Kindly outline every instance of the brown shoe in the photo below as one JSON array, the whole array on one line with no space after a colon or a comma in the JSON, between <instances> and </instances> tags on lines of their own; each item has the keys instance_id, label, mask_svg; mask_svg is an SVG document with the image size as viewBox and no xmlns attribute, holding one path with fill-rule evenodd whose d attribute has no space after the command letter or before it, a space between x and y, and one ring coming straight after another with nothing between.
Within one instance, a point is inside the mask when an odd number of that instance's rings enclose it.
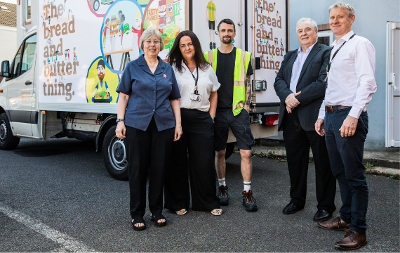
<instances>
[{"instance_id":1,"label":"brown shoe","mask_svg":"<svg viewBox=\"0 0 400 253\"><path fill-rule=\"evenodd\" d=\"M346 230L346 234L344 238L341 240L335 243L335 247L339 249L346 250L355 250L367 244L366 235L359 234L358 232L350 230Z\"/></svg>"},{"instance_id":2,"label":"brown shoe","mask_svg":"<svg viewBox=\"0 0 400 253\"><path fill-rule=\"evenodd\" d=\"M349 229L349 224L348 224L341 219L340 217L336 217L335 219L330 222L325 222L321 221L317 222L318 227L328 230L344 230Z\"/></svg>"}]
</instances>

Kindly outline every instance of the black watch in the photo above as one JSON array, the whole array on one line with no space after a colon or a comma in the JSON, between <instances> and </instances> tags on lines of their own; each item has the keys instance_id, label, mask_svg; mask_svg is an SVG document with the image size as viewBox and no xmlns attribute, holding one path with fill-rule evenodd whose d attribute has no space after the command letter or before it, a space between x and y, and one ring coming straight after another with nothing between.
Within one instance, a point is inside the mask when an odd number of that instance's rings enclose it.
<instances>
[{"instance_id":1,"label":"black watch","mask_svg":"<svg viewBox=\"0 0 400 253\"><path fill-rule=\"evenodd\" d=\"M116 119L116 123L120 122L121 121L126 121L123 119Z\"/></svg>"}]
</instances>

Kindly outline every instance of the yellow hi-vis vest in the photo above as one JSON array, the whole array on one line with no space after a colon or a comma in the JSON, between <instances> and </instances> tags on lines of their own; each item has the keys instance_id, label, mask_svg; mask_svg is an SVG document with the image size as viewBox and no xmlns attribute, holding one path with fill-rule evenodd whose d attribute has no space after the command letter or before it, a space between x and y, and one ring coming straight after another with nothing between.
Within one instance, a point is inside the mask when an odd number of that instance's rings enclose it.
<instances>
[{"instance_id":1,"label":"yellow hi-vis vest","mask_svg":"<svg viewBox=\"0 0 400 253\"><path fill-rule=\"evenodd\" d=\"M245 51L238 48L236 48L236 52L234 72L234 84L233 97L232 110L235 117L241 112L244 107L246 96L246 79L247 71L250 61L251 53ZM214 49L214 50L204 53L204 56L207 62L209 62L212 66L215 73L217 69L217 59L218 49Z\"/></svg>"}]
</instances>

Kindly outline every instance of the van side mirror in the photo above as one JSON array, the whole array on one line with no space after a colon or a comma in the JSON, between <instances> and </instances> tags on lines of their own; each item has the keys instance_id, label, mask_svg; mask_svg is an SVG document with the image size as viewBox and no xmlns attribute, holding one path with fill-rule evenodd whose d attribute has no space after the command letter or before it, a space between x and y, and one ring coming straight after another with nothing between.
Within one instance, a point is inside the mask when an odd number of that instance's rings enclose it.
<instances>
[{"instance_id":1,"label":"van side mirror","mask_svg":"<svg viewBox=\"0 0 400 253\"><path fill-rule=\"evenodd\" d=\"M9 69L9 62L7 59L5 62L4 60L1 64L1 73L0 75L4 77L8 77L10 76Z\"/></svg>"}]
</instances>

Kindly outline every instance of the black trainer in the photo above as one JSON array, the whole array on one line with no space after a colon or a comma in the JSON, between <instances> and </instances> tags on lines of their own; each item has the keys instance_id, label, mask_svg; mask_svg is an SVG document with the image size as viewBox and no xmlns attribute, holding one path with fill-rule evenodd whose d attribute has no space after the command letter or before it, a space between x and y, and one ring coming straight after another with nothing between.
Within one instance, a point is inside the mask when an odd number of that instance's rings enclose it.
<instances>
[{"instance_id":1,"label":"black trainer","mask_svg":"<svg viewBox=\"0 0 400 253\"><path fill-rule=\"evenodd\" d=\"M257 207L255 198L252 196L252 192L250 189L249 192L244 191L242 192L243 200L243 204L245 208L246 211L257 211L258 209Z\"/></svg>"},{"instance_id":2,"label":"black trainer","mask_svg":"<svg viewBox=\"0 0 400 253\"><path fill-rule=\"evenodd\" d=\"M220 201L220 205L224 206L229 205L229 201L228 188L227 186L222 185L220 186L219 187L219 192L218 196Z\"/></svg>"}]
</instances>

